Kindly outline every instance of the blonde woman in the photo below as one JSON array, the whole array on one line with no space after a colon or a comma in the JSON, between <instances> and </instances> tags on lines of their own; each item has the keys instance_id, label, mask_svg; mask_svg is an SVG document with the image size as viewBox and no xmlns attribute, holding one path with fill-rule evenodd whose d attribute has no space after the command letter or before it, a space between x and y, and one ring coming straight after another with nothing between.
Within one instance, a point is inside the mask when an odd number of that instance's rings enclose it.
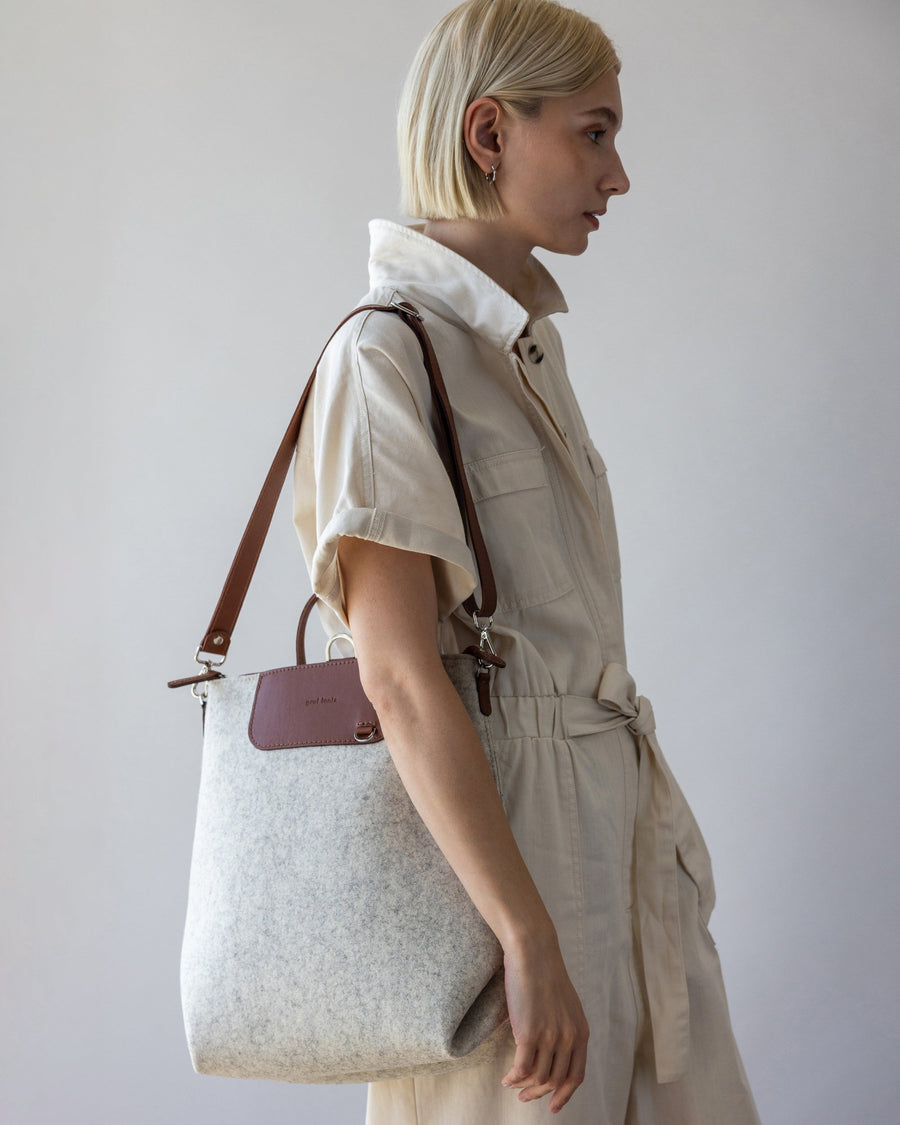
<instances>
[{"instance_id":1,"label":"blonde woman","mask_svg":"<svg viewBox=\"0 0 900 1125\"><path fill-rule=\"evenodd\" d=\"M334 338L320 365L298 445L295 520L327 632L352 631L364 687L376 707L400 776L423 820L502 946L511 1029L508 1052L497 1062L438 1076L373 1083L369 1088L367 1125L515 1125L564 1108L571 1125L751 1125L758 1120L731 1029L717 955L706 925L715 893L703 838L658 746L652 710L626 670L617 536L605 470L573 394L552 314L567 311L563 295L533 249L582 255L613 201L630 187L615 145L623 117L616 50L590 19L547 0L469 0L445 16L422 44L405 83L398 128L404 209L418 224L372 221L368 292L361 303L408 300L421 312L441 364L499 593L491 637L506 666L492 677L493 714L506 806L504 810L471 722L443 670L440 652L460 652L479 637L462 603L476 586L476 574L433 421L429 385L415 338L397 318L371 312L354 317Z\"/></svg>"}]
</instances>

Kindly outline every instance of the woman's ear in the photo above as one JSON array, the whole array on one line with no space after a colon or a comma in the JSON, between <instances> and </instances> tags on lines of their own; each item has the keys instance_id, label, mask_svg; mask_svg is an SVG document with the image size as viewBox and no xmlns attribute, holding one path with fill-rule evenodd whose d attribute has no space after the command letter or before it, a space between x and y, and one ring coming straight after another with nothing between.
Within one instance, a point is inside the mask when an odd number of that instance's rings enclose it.
<instances>
[{"instance_id":1,"label":"woman's ear","mask_svg":"<svg viewBox=\"0 0 900 1125\"><path fill-rule=\"evenodd\" d=\"M489 173L492 165L498 168L502 147L499 129L503 112L498 102L494 98L483 97L474 101L467 107L464 117L464 137L467 149L474 160L484 173Z\"/></svg>"}]
</instances>

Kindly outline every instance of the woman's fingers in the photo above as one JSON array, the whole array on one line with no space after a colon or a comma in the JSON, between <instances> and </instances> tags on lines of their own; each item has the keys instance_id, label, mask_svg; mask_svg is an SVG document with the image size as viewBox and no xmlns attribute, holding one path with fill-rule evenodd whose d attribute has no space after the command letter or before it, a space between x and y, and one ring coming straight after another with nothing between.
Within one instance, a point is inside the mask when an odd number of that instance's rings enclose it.
<instances>
[{"instance_id":1,"label":"woman's fingers","mask_svg":"<svg viewBox=\"0 0 900 1125\"><path fill-rule=\"evenodd\" d=\"M568 1049L558 1051L554 1056L552 1067L539 1096L551 1091L559 1089L567 1080L570 1069L572 1057L572 1050L570 1046Z\"/></svg>"},{"instance_id":2,"label":"woman's fingers","mask_svg":"<svg viewBox=\"0 0 900 1125\"><path fill-rule=\"evenodd\" d=\"M513 1088L520 1087L531 1083L531 1077L535 1069L538 1052L536 1046L528 1040L518 1043L513 1065L502 1080L502 1085Z\"/></svg>"},{"instance_id":3,"label":"woman's fingers","mask_svg":"<svg viewBox=\"0 0 900 1125\"><path fill-rule=\"evenodd\" d=\"M583 1082L585 1075L587 1051L587 1038L577 1043L571 1054L567 1073L562 1083L556 1085L554 1095L551 1099L549 1105L550 1112L557 1113L565 1106L577 1088Z\"/></svg>"},{"instance_id":4,"label":"woman's fingers","mask_svg":"<svg viewBox=\"0 0 900 1125\"><path fill-rule=\"evenodd\" d=\"M554 1090L562 1086L568 1077L572 1054L570 1046L558 1051L549 1058L549 1065L546 1069L542 1066L535 1066L532 1075L529 1075L519 1094L519 1100L525 1102L539 1099Z\"/></svg>"}]
</instances>

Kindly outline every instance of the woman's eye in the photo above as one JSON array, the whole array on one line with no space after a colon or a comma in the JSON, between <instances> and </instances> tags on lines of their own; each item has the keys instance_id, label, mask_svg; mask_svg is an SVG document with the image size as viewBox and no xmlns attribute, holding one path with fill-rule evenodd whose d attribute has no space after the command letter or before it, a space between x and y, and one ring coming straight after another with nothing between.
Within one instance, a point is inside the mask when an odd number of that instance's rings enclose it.
<instances>
[{"instance_id":1,"label":"woman's eye","mask_svg":"<svg viewBox=\"0 0 900 1125\"><path fill-rule=\"evenodd\" d=\"M587 135L592 139L593 143L600 143L596 138L603 137L606 133L606 129L599 129L597 130L590 130Z\"/></svg>"}]
</instances>

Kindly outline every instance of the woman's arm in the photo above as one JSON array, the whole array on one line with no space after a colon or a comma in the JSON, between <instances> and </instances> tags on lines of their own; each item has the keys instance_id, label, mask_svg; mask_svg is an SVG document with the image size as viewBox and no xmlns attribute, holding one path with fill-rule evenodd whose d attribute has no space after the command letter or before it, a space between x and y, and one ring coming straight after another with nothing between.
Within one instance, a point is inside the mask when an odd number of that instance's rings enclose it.
<instances>
[{"instance_id":1,"label":"woman's arm","mask_svg":"<svg viewBox=\"0 0 900 1125\"><path fill-rule=\"evenodd\" d=\"M344 536L338 547L347 615L352 631L363 687L377 711L395 765L415 807L475 905L502 944L511 1024L517 1047L514 1063L502 1083L520 1088L520 1100L529 1101L555 1089L550 1111L561 1109L583 1079L588 1029L581 1004L565 968L552 922L516 844L477 733L442 664L438 647L437 601L430 557Z\"/></svg>"}]
</instances>

